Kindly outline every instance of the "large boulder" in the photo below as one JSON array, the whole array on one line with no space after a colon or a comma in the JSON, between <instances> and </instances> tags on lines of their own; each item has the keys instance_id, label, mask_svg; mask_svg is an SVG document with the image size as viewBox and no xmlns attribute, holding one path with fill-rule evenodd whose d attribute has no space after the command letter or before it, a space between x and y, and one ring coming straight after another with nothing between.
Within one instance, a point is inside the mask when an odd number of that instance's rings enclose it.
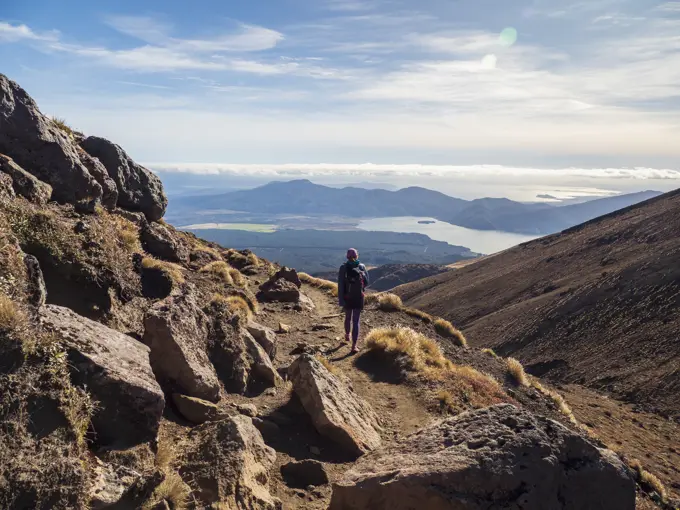
<instances>
[{"instance_id":1,"label":"large boulder","mask_svg":"<svg viewBox=\"0 0 680 510\"><path fill-rule=\"evenodd\" d=\"M267 354L272 360L275 358L277 349L277 338L276 334L272 329L253 321L248 321L246 328L255 340L260 344Z\"/></svg>"},{"instance_id":2,"label":"large boulder","mask_svg":"<svg viewBox=\"0 0 680 510\"><path fill-rule=\"evenodd\" d=\"M54 305L45 305L40 310L40 321L44 329L56 335L65 347L72 380L76 385L87 389L97 403L92 419L92 423L96 436L95 440L100 445L130 446L155 439L165 404L163 393L154 376L149 361L149 349L138 341L101 324L78 315L69 309Z\"/></svg>"},{"instance_id":3,"label":"large boulder","mask_svg":"<svg viewBox=\"0 0 680 510\"><path fill-rule=\"evenodd\" d=\"M52 194L52 188L47 184L38 179L15 163L12 159L0 153L0 172L8 175L12 180L12 186L16 194L20 195L30 201L43 206L50 198Z\"/></svg>"},{"instance_id":4,"label":"large boulder","mask_svg":"<svg viewBox=\"0 0 680 510\"><path fill-rule=\"evenodd\" d=\"M376 414L369 404L356 394L337 377L327 370L320 361L310 354L301 354L288 369L288 377L292 381L294 390L319 433L329 438L341 446L351 454L358 456L381 446L380 428Z\"/></svg>"},{"instance_id":5,"label":"large boulder","mask_svg":"<svg viewBox=\"0 0 680 510\"><path fill-rule=\"evenodd\" d=\"M189 253L188 249L181 241L170 229L160 223L152 222L142 227L140 237L144 250L154 256L172 262L184 262L188 259Z\"/></svg>"},{"instance_id":6,"label":"large boulder","mask_svg":"<svg viewBox=\"0 0 680 510\"><path fill-rule=\"evenodd\" d=\"M220 387L215 370L209 359L206 351L208 332L207 318L197 305L195 296L189 289L180 294L173 295L157 303L148 310L144 320L145 329L144 341L151 349L151 364L155 373L160 380L175 385L184 394L214 402L219 401Z\"/></svg>"},{"instance_id":7,"label":"large boulder","mask_svg":"<svg viewBox=\"0 0 680 510\"><path fill-rule=\"evenodd\" d=\"M19 85L0 73L0 152L10 157L22 168L52 187L52 198L60 202L71 203L92 202L102 198L102 187L82 163L71 137L66 133L53 121L41 113L35 102Z\"/></svg>"},{"instance_id":8,"label":"large boulder","mask_svg":"<svg viewBox=\"0 0 680 510\"><path fill-rule=\"evenodd\" d=\"M98 159L91 156L80 146L76 146L81 162L102 188L102 192L101 203L103 207L110 211L115 209L118 199L118 190L116 184L109 175L105 167Z\"/></svg>"},{"instance_id":9,"label":"large boulder","mask_svg":"<svg viewBox=\"0 0 680 510\"><path fill-rule=\"evenodd\" d=\"M164 193L162 184L159 178L149 170L134 162L121 147L103 138L91 136L83 140L80 144L83 149L92 156L100 160L108 172L109 176L114 180L118 189L118 206L128 209L143 212L149 221L156 221L162 218L167 206L167 198Z\"/></svg>"},{"instance_id":10,"label":"large boulder","mask_svg":"<svg viewBox=\"0 0 680 510\"><path fill-rule=\"evenodd\" d=\"M599 510L633 510L635 506L635 483L629 471L611 451L600 449L583 437L554 421L537 416L508 404L503 404L455 416L430 426L392 445L366 455L334 485L330 510L352 510L362 508L398 510L425 508L432 510L472 510L496 508L514 508L526 510L556 510L560 509Z\"/></svg>"},{"instance_id":11,"label":"large boulder","mask_svg":"<svg viewBox=\"0 0 680 510\"><path fill-rule=\"evenodd\" d=\"M180 474L195 489L194 493L201 503L201 508L219 502L227 508L237 508L247 510L273 510L281 508L281 502L269 493L270 472L276 460L276 452L265 444L260 433L247 416L234 416L221 421L208 423L192 429Z\"/></svg>"},{"instance_id":12,"label":"large boulder","mask_svg":"<svg viewBox=\"0 0 680 510\"><path fill-rule=\"evenodd\" d=\"M280 278L278 279L271 279L264 283L259 288L260 290L257 296L257 300L266 302L275 301L293 303L299 303L302 293L296 285L285 279Z\"/></svg>"},{"instance_id":13,"label":"large boulder","mask_svg":"<svg viewBox=\"0 0 680 510\"><path fill-rule=\"evenodd\" d=\"M254 384L264 387L276 386L281 380L267 353L248 331L241 326L238 316L228 320L227 311L214 308L211 312L212 318L208 346L208 350L210 359L217 370L218 375L228 392L243 394Z\"/></svg>"}]
</instances>

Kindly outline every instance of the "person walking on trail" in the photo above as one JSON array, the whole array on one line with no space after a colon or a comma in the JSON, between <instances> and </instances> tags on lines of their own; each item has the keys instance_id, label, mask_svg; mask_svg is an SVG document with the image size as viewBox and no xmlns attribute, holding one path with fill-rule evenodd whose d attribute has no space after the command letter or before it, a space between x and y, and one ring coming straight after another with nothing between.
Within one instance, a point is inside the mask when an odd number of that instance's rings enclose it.
<instances>
[{"instance_id":1,"label":"person walking on trail","mask_svg":"<svg viewBox=\"0 0 680 510\"><path fill-rule=\"evenodd\" d=\"M347 252L347 262L340 267L338 274L338 293L339 305L345 309L345 342L349 344L351 332L352 346L351 353L357 353L358 349L357 345L359 336L360 321L361 313L364 307L365 295L365 289L369 282L369 277L367 269L359 260L358 251L351 247Z\"/></svg>"}]
</instances>

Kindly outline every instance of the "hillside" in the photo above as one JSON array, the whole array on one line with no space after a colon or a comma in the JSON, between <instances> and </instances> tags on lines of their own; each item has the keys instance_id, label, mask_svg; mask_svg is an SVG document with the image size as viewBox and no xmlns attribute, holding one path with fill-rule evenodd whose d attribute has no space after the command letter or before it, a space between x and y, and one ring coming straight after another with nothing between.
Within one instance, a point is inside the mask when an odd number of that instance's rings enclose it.
<instances>
[{"instance_id":1,"label":"hillside","mask_svg":"<svg viewBox=\"0 0 680 510\"><path fill-rule=\"evenodd\" d=\"M174 229L162 219L168 202L160 178L133 160L121 147L103 138L86 136L44 115L20 85L0 77L0 509L291 510L411 510L425 505L433 509L489 508L623 510L676 507L675 494L663 485L677 481L664 463L672 441L653 434L640 464L638 444L599 434L611 425L605 420L587 426L554 389L525 373L519 362L468 346L464 334L444 320L402 305L394 294L371 294L364 312L360 354L352 354L343 339L343 318L336 312L337 286L256 257L251 251L229 249ZM646 470L659 468L661 480Z\"/></svg>"},{"instance_id":2,"label":"hillside","mask_svg":"<svg viewBox=\"0 0 680 510\"><path fill-rule=\"evenodd\" d=\"M473 229L503 231L530 234L546 234L556 232L593 218L659 195L659 192L649 191L599 199L561 207L545 204L526 204L502 198L483 198L470 201L452 197L439 192L419 187L411 187L393 191L349 187L343 188L333 188L315 184L306 179L286 182L273 182L257 188L210 196L180 197L173 201L170 212L174 221L183 224L194 222L230 222L234 211L263 215L289 215L334 216L350 218L365 218L411 216L431 217L456 225Z\"/></svg>"},{"instance_id":3,"label":"hillside","mask_svg":"<svg viewBox=\"0 0 680 510\"><path fill-rule=\"evenodd\" d=\"M585 384L677 419L680 415L680 342L680 190L592 221L558 234L532 241L459 269L400 287L396 291L408 304L447 318L463 328L473 346L490 346L503 355L513 355L524 362L531 373L558 381Z\"/></svg>"}]
</instances>

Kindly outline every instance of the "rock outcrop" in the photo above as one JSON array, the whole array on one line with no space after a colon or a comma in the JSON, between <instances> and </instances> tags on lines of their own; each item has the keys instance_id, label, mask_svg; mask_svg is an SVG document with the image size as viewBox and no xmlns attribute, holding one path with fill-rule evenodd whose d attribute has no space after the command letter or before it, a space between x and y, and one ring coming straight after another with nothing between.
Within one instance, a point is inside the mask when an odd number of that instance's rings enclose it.
<instances>
[{"instance_id":1,"label":"rock outcrop","mask_svg":"<svg viewBox=\"0 0 680 510\"><path fill-rule=\"evenodd\" d=\"M164 193L162 184L159 178L149 170L134 162L121 147L103 138L91 136L83 140L80 145L87 153L101 161L111 178L115 181L118 191L117 205L120 207L144 213L149 221L156 221L162 218L167 206L167 198Z\"/></svg>"},{"instance_id":2,"label":"rock outcrop","mask_svg":"<svg viewBox=\"0 0 680 510\"><path fill-rule=\"evenodd\" d=\"M38 179L15 163L12 159L0 153L0 172L8 175L12 181L12 186L16 194L20 195L30 201L43 206L50 198L52 194L52 188L47 184Z\"/></svg>"},{"instance_id":3,"label":"rock outcrop","mask_svg":"<svg viewBox=\"0 0 680 510\"><path fill-rule=\"evenodd\" d=\"M300 290L302 283L295 269L284 267L278 271L259 287L258 300L266 302L273 301L291 303L295 303L298 310L313 310L314 306L313 301Z\"/></svg>"},{"instance_id":4,"label":"rock outcrop","mask_svg":"<svg viewBox=\"0 0 680 510\"><path fill-rule=\"evenodd\" d=\"M493 508L520 508L524 510L572 509L587 510L633 510L635 506L635 483L628 470L612 452L600 449L578 434L551 420L533 415L508 404L501 404L450 418L424 429L391 446L366 455L334 486L330 510L346 510L362 508L398 510L421 508L444 510Z\"/></svg>"},{"instance_id":5,"label":"rock outcrop","mask_svg":"<svg viewBox=\"0 0 680 510\"><path fill-rule=\"evenodd\" d=\"M260 433L247 416L236 416L227 419L198 426L192 431L189 439L191 443L186 452L186 459L180 471L182 475L195 489L195 495L204 506L219 502L229 508L272 510L281 509L281 502L270 495L268 487L271 469L276 459L276 452L265 444Z\"/></svg>"},{"instance_id":6,"label":"rock outcrop","mask_svg":"<svg viewBox=\"0 0 680 510\"><path fill-rule=\"evenodd\" d=\"M184 394L214 402L219 400L220 385L213 367L206 352L208 329L207 318L197 305L195 297L189 289L182 293L170 296L163 301L157 303L148 310L144 320L145 330L144 341L151 349L151 364L155 373L160 380L175 385Z\"/></svg>"},{"instance_id":7,"label":"rock outcrop","mask_svg":"<svg viewBox=\"0 0 680 510\"><path fill-rule=\"evenodd\" d=\"M276 334L272 329L257 323L253 321L249 321L246 327L247 330L252 336L262 347L270 358L271 360L275 359L277 347L277 339Z\"/></svg>"},{"instance_id":8,"label":"rock outcrop","mask_svg":"<svg viewBox=\"0 0 680 510\"><path fill-rule=\"evenodd\" d=\"M166 227L159 223L152 222L142 227L140 237L142 245L146 252L158 258L173 262L184 262L188 259L189 253L187 247Z\"/></svg>"},{"instance_id":9,"label":"rock outcrop","mask_svg":"<svg viewBox=\"0 0 680 510\"><path fill-rule=\"evenodd\" d=\"M98 159L91 156L80 146L76 146L80 160L87 170L92 175L102 188L101 204L108 210L114 210L118 201L118 189L115 182L111 178L103 164Z\"/></svg>"},{"instance_id":10,"label":"rock outcrop","mask_svg":"<svg viewBox=\"0 0 680 510\"><path fill-rule=\"evenodd\" d=\"M92 463L92 468L94 473L90 487L90 508L93 510L102 510L108 508L116 508L125 493L136 483L140 480L141 474L127 467L105 463L93 456Z\"/></svg>"},{"instance_id":11,"label":"rock outcrop","mask_svg":"<svg viewBox=\"0 0 680 510\"><path fill-rule=\"evenodd\" d=\"M205 400L176 393L173 393L172 398L173 402L182 416L192 423L200 424L214 420L218 417L219 410L216 404Z\"/></svg>"},{"instance_id":12,"label":"rock outcrop","mask_svg":"<svg viewBox=\"0 0 680 510\"><path fill-rule=\"evenodd\" d=\"M61 130L53 121L40 112L34 100L17 84L0 73L0 152L10 157L22 168L52 187L52 199L66 203L93 202L102 198L102 187L81 162L77 151L69 135Z\"/></svg>"},{"instance_id":13,"label":"rock outcrop","mask_svg":"<svg viewBox=\"0 0 680 510\"><path fill-rule=\"evenodd\" d=\"M24 255L24 263L26 268L27 284L27 297L30 304L37 308L39 308L45 304L47 296L47 291L43 275L37 258L32 255Z\"/></svg>"},{"instance_id":14,"label":"rock outcrop","mask_svg":"<svg viewBox=\"0 0 680 510\"><path fill-rule=\"evenodd\" d=\"M165 403L163 394L151 370L148 348L132 338L79 315L66 308L53 305L46 305L40 309L40 321L44 329L56 335L65 346L72 380L77 386L85 387L97 403L92 422L98 445L130 446L155 439Z\"/></svg>"},{"instance_id":15,"label":"rock outcrop","mask_svg":"<svg viewBox=\"0 0 680 510\"><path fill-rule=\"evenodd\" d=\"M378 419L370 405L357 395L337 377L331 373L311 354L303 354L292 363L288 370L288 376L294 385L294 390L319 433L329 438L354 455L359 456L380 446L381 442Z\"/></svg>"}]
</instances>

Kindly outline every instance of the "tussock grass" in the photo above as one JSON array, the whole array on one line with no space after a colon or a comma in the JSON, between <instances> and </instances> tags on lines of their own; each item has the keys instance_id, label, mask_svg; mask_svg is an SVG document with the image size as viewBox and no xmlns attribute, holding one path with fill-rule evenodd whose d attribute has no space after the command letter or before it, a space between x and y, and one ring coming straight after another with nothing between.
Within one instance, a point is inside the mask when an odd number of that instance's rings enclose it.
<instances>
[{"instance_id":1,"label":"tussock grass","mask_svg":"<svg viewBox=\"0 0 680 510\"><path fill-rule=\"evenodd\" d=\"M101 215L106 217L111 221L115 228L116 235L121 246L129 253L140 253L143 251L139 237L139 229L135 224L123 217L104 212Z\"/></svg>"},{"instance_id":2,"label":"tussock grass","mask_svg":"<svg viewBox=\"0 0 680 510\"><path fill-rule=\"evenodd\" d=\"M247 287L247 280L239 270L235 268L230 268L229 273L231 277L234 284L239 287L243 288Z\"/></svg>"},{"instance_id":3,"label":"tussock grass","mask_svg":"<svg viewBox=\"0 0 680 510\"><path fill-rule=\"evenodd\" d=\"M530 384L545 396L549 398L553 401L560 412L569 419L570 423L577 426L580 424L574 415L572 410L567 403L563 396L555 391L545 387L541 383L537 378L530 377Z\"/></svg>"},{"instance_id":4,"label":"tussock grass","mask_svg":"<svg viewBox=\"0 0 680 510\"><path fill-rule=\"evenodd\" d=\"M142 258L142 266L146 269L154 269L162 271L176 284L181 284L185 281L181 266L173 263L156 259L150 256Z\"/></svg>"},{"instance_id":5,"label":"tussock grass","mask_svg":"<svg viewBox=\"0 0 680 510\"><path fill-rule=\"evenodd\" d=\"M527 387L531 384L524 369L523 365L519 361L514 358L507 358L506 363L509 373L516 384Z\"/></svg>"},{"instance_id":6,"label":"tussock grass","mask_svg":"<svg viewBox=\"0 0 680 510\"><path fill-rule=\"evenodd\" d=\"M144 510L151 510L161 503L165 500L173 510L185 510L189 508L189 501L191 494L191 488L184 482L179 474L173 471L165 474L165 479L158 485L149 499L141 508Z\"/></svg>"},{"instance_id":7,"label":"tussock grass","mask_svg":"<svg viewBox=\"0 0 680 510\"><path fill-rule=\"evenodd\" d=\"M490 356L494 358L498 358L499 357L492 348L485 348L481 350L481 352Z\"/></svg>"},{"instance_id":8,"label":"tussock grass","mask_svg":"<svg viewBox=\"0 0 680 510\"><path fill-rule=\"evenodd\" d=\"M246 261L248 265L252 265L256 267L258 267L262 264L260 260L255 254L251 252L246 257Z\"/></svg>"},{"instance_id":9,"label":"tussock grass","mask_svg":"<svg viewBox=\"0 0 680 510\"><path fill-rule=\"evenodd\" d=\"M454 340L456 344L462 347L467 347L467 341L463 334L448 321L440 318L434 321L434 325L436 332L441 336L445 338L449 338Z\"/></svg>"},{"instance_id":10,"label":"tussock grass","mask_svg":"<svg viewBox=\"0 0 680 510\"><path fill-rule=\"evenodd\" d=\"M377 296L378 307L380 310L389 312L398 311L402 309L403 305L402 301L400 297L394 294L390 293L382 293Z\"/></svg>"},{"instance_id":11,"label":"tussock grass","mask_svg":"<svg viewBox=\"0 0 680 510\"><path fill-rule=\"evenodd\" d=\"M52 123L63 132L70 137L74 137L74 130L66 123L65 119L58 117L52 117Z\"/></svg>"},{"instance_id":12,"label":"tussock grass","mask_svg":"<svg viewBox=\"0 0 680 510\"><path fill-rule=\"evenodd\" d=\"M215 293L211 299L211 303L220 306L226 307L230 313L240 316L243 320L247 320L251 318L254 312L251 307L251 305L243 296L239 295L223 296L225 295Z\"/></svg>"},{"instance_id":13,"label":"tussock grass","mask_svg":"<svg viewBox=\"0 0 680 510\"><path fill-rule=\"evenodd\" d=\"M71 386L68 386L62 395L61 404L61 408L72 428L76 438L76 442L83 447L86 443L85 439L90 423L91 419L97 407L96 402L92 400L89 394L83 389Z\"/></svg>"},{"instance_id":14,"label":"tussock grass","mask_svg":"<svg viewBox=\"0 0 680 510\"><path fill-rule=\"evenodd\" d=\"M9 297L4 294L0 293L0 332L10 333L19 329L26 323L26 318L23 312Z\"/></svg>"},{"instance_id":15,"label":"tussock grass","mask_svg":"<svg viewBox=\"0 0 680 510\"><path fill-rule=\"evenodd\" d=\"M376 328L369 333L366 339L366 345L369 350L383 357L396 366L416 375L431 383L439 383L440 389L437 398L441 408L451 412L458 411L470 406L476 408L509 401L500 384L492 377L469 366L456 365L444 356L437 342L409 328Z\"/></svg>"},{"instance_id":16,"label":"tussock grass","mask_svg":"<svg viewBox=\"0 0 680 510\"><path fill-rule=\"evenodd\" d=\"M402 308L403 312L412 317L419 319L428 324L434 322L434 317L427 313L415 308L405 307Z\"/></svg>"},{"instance_id":17,"label":"tussock grass","mask_svg":"<svg viewBox=\"0 0 680 510\"><path fill-rule=\"evenodd\" d=\"M312 286L329 292L332 296L337 297L338 295L338 287L337 283L327 280L319 278L314 277L304 272L299 272L298 276L302 282Z\"/></svg>"},{"instance_id":18,"label":"tussock grass","mask_svg":"<svg viewBox=\"0 0 680 510\"><path fill-rule=\"evenodd\" d=\"M233 249L229 249L223 254L227 261L231 264L236 266L243 267L248 264L248 260L246 256L239 252Z\"/></svg>"},{"instance_id":19,"label":"tussock grass","mask_svg":"<svg viewBox=\"0 0 680 510\"><path fill-rule=\"evenodd\" d=\"M629 466L635 471L637 481L645 490L649 491L656 492L663 503L668 503L668 493L666 488L659 478L653 474L645 470L639 460L633 459L629 462Z\"/></svg>"},{"instance_id":20,"label":"tussock grass","mask_svg":"<svg viewBox=\"0 0 680 510\"><path fill-rule=\"evenodd\" d=\"M222 261L222 256L217 249L202 244L198 242L193 246L193 251L201 253L205 253L209 254L209 256L218 261Z\"/></svg>"},{"instance_id":21,"label":"tussock grass","mask_svg":"<svg viewBox=\"0 0 680 510\"><path fill-rule=\"evenodd\" d=\"M231 267L227 263L223 261L215 261L207 264L200 269L199 272L204 273L209 273L217 276L222 279L223 282L228 285L235 285L230 271Z\"/></svg>"},{"instance_id":22,"label":"tussock grass","mask_svg":"<svg viewBox=\"0 0 680 510\"><path fill-rule=\"evenodd\" d=\"M327 358L321 355L317 354L315 357L329 372L335 375L339 375L339 368L335 365L330 362Z\"/></svg>"}]
</instances>

